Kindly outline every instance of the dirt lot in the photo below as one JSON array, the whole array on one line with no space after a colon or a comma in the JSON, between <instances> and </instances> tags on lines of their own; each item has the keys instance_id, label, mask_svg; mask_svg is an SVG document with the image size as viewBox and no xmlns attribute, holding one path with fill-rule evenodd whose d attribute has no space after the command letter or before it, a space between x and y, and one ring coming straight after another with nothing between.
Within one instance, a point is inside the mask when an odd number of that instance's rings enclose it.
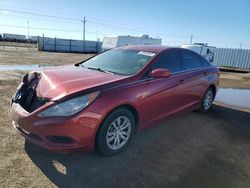
<instances>
[{"instance_id":1,"label":"dirt lot","mask_svg":"<svg viewBox=\"0 0 250 188\"><path fill-rule=\"evenodd\" d=\"M0 64L4 65L29 64L52 65L56 65L73 64L81 61L94 55L95 54L90 54L70 53L61 53L49 52L33 51L29 50L31 49L25 48L27 50L16 50L16 48L11 47L7 48L6 46L5 50L1 50L1 47L0 50Z\"/></svg>"},{"instance_id":2,"label":"dirt lot","mask_svg":"<svg viewBox=\"0 0 250 188\"><path fill-rule=\"evenodd\" d=\"M112 157L105 157L100 155L96 152L92 153L84 153L80 152L66 155L48 152L41 148L27 142L12 129L9 113L9 101L19 82L20 76L24 72L6 72L5 75L10 75L8 79L0 74L0 109L1 113L0 120L0 187L105 187L195 187L199 188L204 187L223 187L227 188L232 187L249 187L250 183L250 113L243 112L239 110L235 110L215 105L211 112L204 114L193 112L179 116L170 120L163 122L157 126L148 129L136 135L131 144L123 153ZM77 54L71 54L45 53L44 55L34 56L30 62L37 64L38 60L43 56L59 64L70 63L70 57L77 61L81 58L85 58L85 55ZM239 87L243 82L248 88L249 76L244 75L234 76L238 74L222 74L221 85L225 87ZM19 62L26 61L30 57L21 54ZM1 59L1 64L5 64L6 60Z\"/></svg>"},{"instance_id":3,"label":"dirt lot","mask_svg":"<svg viewBox=\"0 0 250 188\"><path fill-rule=\"evenodd\" d=\"M248 89L250 89L250 73L237 73L221 72L220 81L220 87L231 88Z\"/></svg>"}]
</instances>

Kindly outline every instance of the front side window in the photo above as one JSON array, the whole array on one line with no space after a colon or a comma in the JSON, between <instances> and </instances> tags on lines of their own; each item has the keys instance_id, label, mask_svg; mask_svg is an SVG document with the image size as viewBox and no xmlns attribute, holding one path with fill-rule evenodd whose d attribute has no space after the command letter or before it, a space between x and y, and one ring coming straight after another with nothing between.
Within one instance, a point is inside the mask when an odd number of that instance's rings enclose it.
<instances>
[{"instance_id":1,"label":"front side window","mask_svg":"<svg viewBox=\"0 0 250 188\"><path fill-rule=\"evenodd\" d=\"M179 60L178 53L176 52L166 52L160 55L160 56L154 64L153 67L153 69L160 68L164 68L169 70L173 73L177 72L181 70L181 64Z\"/></svg>"},{"instance_id":2,"label":"front side window","mask_svg":"<svg viewBox=\"0 0 250 188\"><path fill-rule=\"evenodd\" d=\"M199 57L192 53L187 51L181 51L182 67L183 70L189 70L198 68L202 67L202 65Z\"/></svg>"},{"instance_id":3,"label":"front side window","mask_svg":"<svg viewBox=\"0 0 250 188\"><path fill-rule=\"evenodd\" d=\"M140 71L144 65L146 65L156 54L152 52L140 51L136 50L118 49L112 49L96 56L82 63L83 66L87 68L94 69L98 69L104 71L111 72L116 74L125 75L133 75Z\"/></svg>"}]
</instances>

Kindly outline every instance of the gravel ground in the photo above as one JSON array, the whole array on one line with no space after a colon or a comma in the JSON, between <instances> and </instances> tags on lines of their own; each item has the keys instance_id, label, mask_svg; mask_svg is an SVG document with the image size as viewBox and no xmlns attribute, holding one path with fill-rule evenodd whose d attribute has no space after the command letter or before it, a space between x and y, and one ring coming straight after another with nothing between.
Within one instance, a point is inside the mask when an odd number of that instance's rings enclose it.
<instances>
[{"instance_id":1,"label":"gravel ground","mask_svg":"<svg viewBox=\"0 0 250 188\"><path fill-rule=\"evenodd\" d=\"M110 157L101 156L98 152L88 153L81 152L69 154L60 154L49 152L24 140L12 127L9 112L9 101L15 90L19 82L20 76L23 72L8 72L0 75L0 180L0 187L119 187L210 187L228 188L233 187L249 187L250 183L250 113L232 109L217 105L207 114L202 114L195 112L187 113L165 121L154 127L145 130L137 134L132 141L131 145L122 153L118 155ZM238 86L233 84L236 79L230 76L221 80L222 86L228 86L233 87ZM61 59L66 65L70 60L63 61L65 56L75 56L63 53ZM49 60L55 54L46 53ZM10 79L6 79L5 75L10 75ZM33 61L36 65L39 58ZM53 62L59 62L57 59Z\"/></svg>"}]
</instances>

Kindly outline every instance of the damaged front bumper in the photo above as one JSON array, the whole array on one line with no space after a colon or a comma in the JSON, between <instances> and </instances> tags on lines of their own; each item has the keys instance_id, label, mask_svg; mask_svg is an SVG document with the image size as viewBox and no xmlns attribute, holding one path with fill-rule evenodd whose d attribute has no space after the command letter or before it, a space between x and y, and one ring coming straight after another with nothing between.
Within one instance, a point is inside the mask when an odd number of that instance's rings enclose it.
<instances>
[{"instance_id":1,"label":"damaged front bumper","mask_svg":"<svg viewBox=\"0 0 250 188\"><path fill-rule=\"evenodd\" d=\"M36 115L41 111L39 109L32 112L31 113L27 111L18 103L12 101L11 110L12 124L17 131L25 138L35 144L43 147L48 150L59 152L69 152L78 150L91 151L94 149L94 136L96 132L96 128L100 120L88 115L82 114L78 114L78 116L68 117L52 117L42 118Z\"/></svg>"}]
</instances>

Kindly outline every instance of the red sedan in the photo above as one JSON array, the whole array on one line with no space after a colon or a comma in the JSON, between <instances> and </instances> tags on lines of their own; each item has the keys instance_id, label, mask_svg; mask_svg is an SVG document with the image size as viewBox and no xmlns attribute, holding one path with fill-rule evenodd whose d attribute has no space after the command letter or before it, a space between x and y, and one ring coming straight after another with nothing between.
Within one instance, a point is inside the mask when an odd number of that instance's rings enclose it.
<instances>
[{"instance_id":1,"label":"red sedan","mask_svg":"<svg viewBox=\"0 0 250 188\"><path fill-rule=\"evenodd\" d=\"M102 154L109 155L116 154L128 146L135 132L151 126L178 113L192 111L196 109L202 112L206 112L210 109L218 87L219 73L218 69L196 53L186 49L157 46L128 46L110 50L74 65L57 67L41 71L35 71L25 75L14 96L11 103L11 111L13 124L20 134L34 143L53 151L66 152L74 150L93 150L96 146Z\"/></svg>"}]
</instances>

